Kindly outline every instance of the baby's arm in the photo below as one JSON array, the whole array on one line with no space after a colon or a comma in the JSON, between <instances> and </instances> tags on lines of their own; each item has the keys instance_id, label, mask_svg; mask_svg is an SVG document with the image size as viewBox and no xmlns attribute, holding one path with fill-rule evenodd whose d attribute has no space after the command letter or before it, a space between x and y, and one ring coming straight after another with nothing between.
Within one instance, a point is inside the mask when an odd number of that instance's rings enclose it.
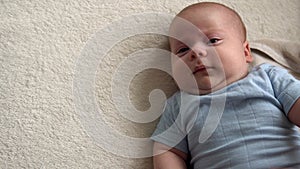
<instances>
[{"instance_id":1,"label":"baby's arm","mask_svg":"<svg viewBox=\"0 0 300 169\"><path fill-rule=\"evenodd\" d=\"M288 115L289 120L299 127L300 127L300 99L299 97L292 107L289 112Z\"/></svg>"},{"instance_id":2,"label":"baby's arm","mask_svg":"<svg viewBox=\"0 0 300 169\"><path fill-rule=\"evenodd\" d=\"M153 158L154 169L185 169L187 168L186 164L187 158L187 154L177 149L173 148L171 148L163 144L156 142L154 142L153 151L155 156Z\"/></svg>"}]
</instances>

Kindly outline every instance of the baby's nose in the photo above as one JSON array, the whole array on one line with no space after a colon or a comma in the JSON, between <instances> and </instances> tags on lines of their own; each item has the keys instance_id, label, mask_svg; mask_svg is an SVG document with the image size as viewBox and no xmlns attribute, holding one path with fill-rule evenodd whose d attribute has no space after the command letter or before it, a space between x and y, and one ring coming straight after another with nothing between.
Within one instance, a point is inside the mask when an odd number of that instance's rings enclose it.
<instances>
[{"instance_id":1,"label":"baby's nose","mask_svg":"<svg viewBox=\"0 0 300 169\"><path fill-rule=\"evenodd\" d=\"M207 52L204 46L199 44L197 44L193 46L191 56L190 54L190 59L193 59L191 60L198 58L205 57L207 54Z\"/></svg>"}]
</instances>

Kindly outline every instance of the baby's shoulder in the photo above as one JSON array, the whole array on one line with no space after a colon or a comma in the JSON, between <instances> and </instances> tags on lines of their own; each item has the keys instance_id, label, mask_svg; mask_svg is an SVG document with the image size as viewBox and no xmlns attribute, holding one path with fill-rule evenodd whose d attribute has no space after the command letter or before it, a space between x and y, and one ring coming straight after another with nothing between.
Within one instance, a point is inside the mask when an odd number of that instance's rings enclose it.
<instances>
[{"instance_id":1,"label":"baby's shoulder","mask_svg":"<svg viewBox=\"0 0 300 169\"><path fill-rule=\"evenodd\" d=\"M263 63L261 64L256 66L252 68L252 71L251 69L250 73L252 72L263 71L269 74L275 72L287 72L287 70L285 68L269 64L270 63Z\"/></svg>"}]
</instances>

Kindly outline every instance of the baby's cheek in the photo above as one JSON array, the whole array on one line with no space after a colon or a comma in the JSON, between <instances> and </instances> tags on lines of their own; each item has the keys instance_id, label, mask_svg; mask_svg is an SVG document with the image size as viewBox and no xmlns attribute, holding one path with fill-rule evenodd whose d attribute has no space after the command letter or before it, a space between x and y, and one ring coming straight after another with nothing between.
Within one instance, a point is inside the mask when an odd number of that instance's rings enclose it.
<instances>
[{"instance_id":1,"label":"baby's cheek","mask_svg":"<svg viewBox=\"0 0 300 169\"><path fill-rule=\"evenodd\" d=\"M173 75L177 76L181 75L185 75L192 74L192 72L190 67L182 58L178 58L178 57L172 60L172 67Z\"/></svg>"},{"instance_id":2,"label":"baby's cheek","mask_svg":"<svg viewBox=\"0 0 300 169\"><path fill-rule=\"evenodd\" d=\"M183 62L179 60L176 60L178 61L172 63L172 70L173 78L177 81L183 81L181 80L185 77L183 76L186 76L189 71L189 69L187 65Z\"/></svg>"},{"instance_id":3,"label":"baby's cheek","mask_svg":"<svg viewBox=\"0 0 300 169\"><path fill-rule=\"evenodd\" d=\"M183 62L183 61L179 61L173 64L172 65L172 71L173 77L177 84L180 89L184 91L188 91L192 89L197 89L197 83L195 77L194 77L192 72L188 66L188 65Z\"/></svg>"}]
</instances>

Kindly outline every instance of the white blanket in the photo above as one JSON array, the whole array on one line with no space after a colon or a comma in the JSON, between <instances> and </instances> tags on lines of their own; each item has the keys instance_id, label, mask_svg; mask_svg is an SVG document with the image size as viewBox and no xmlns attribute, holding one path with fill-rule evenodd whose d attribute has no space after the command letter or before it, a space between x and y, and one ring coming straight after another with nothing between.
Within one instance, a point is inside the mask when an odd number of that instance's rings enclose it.
<instances>
[{"instance_id":1,"label":"white blanket","mask_svg":"<svg viewBox=\"0 0 300 169\"><path fill-rule=\"evenodd\" d=\"M290 70L288 71L298 79L300 79L300 44L299 42L295 42L284 40L262 39L263 40L259 40L251 42L250 43L251 50L254 58L253 66L263 63L267 62L271 64L280 66Z\"/></svg>"}]
</instances>

